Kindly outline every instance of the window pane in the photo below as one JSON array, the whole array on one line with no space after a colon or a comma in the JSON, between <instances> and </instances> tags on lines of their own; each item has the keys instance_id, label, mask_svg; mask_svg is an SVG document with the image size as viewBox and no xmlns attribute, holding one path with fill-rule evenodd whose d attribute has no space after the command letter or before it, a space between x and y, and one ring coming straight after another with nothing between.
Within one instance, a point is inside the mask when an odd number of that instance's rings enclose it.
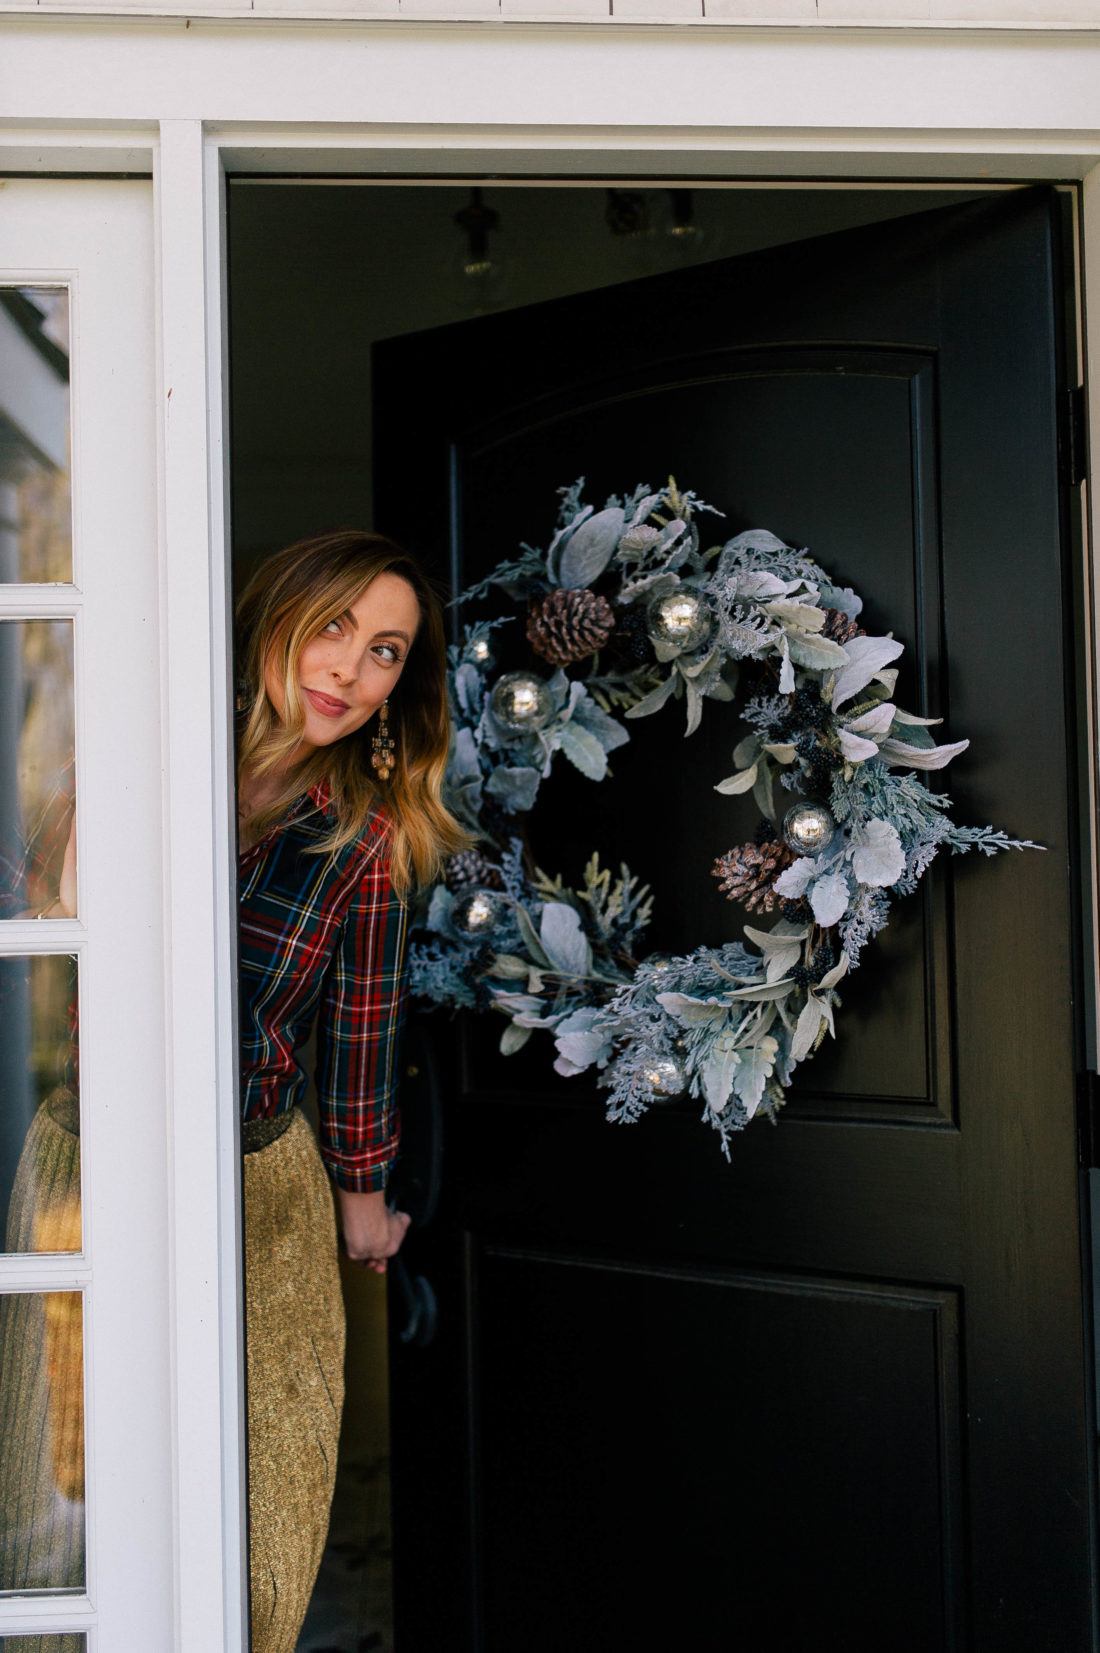
<instances>
[{"instance_id":1,"label":"window pane","mask_svg":"<svg viewBox=\"0 0 1100 1653\"><path fill-rule=\"evenodd\" d=\"M11 1293L0 1300L0 1592L76 1591L83 1587L85 1575L83 1345L81 1292Z\"/></svg>"},{"instance_id":2,"label":"window pane","mask_svg":"<svg viewBox=\"0 0 1100 1653\"><path fill-rule=\"evenodd\" d=\"M79 1113L77 1097L77 967L75 957L61 956L0 957L0 1249L7 1252L78 1252L81 1248Z\"/></svg>"},{"instance_id":3,"label":"window pane","mask_svg":"<svg viewBox=\"0 0 1100 1653\"><path fill-rule=\"evenodd\" d=\"M66 288L0 288L0 582L68 582L72 580L69 399L69 294Z\"/></svg>"},{"instance_id":4,"label":"window pane","mask_svg":"<svg viewBox=\"0 0 1100 1653\"><path fill-rule=\"evenodd\" d=\"M46 908L50 918L67 916L59 902L65 870L65 855L73 819L74 789L74 721L73 626L70 620L0 621L0 918L32 917ZM71 890L65 880L66 906L75 909L75 870Z\"/></svg>"},{"instance_id":5,"label":"window pane","mask_svg":"<svg viewBox=\"0 0 1100 1653\"><path fill-rule=\"evenodd\" d=\"M86 1637L81 1633L74 1632L65 1634L29 1635L0 1637L0 1653L86 1653Z\"/></svg>"}]
</instances>

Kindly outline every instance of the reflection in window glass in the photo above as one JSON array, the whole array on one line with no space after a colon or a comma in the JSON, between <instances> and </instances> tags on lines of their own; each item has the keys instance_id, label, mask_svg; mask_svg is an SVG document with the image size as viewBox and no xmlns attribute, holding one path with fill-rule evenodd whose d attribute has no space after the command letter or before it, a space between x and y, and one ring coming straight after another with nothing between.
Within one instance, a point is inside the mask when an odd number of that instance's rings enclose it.
<instances>
[{"instance_id":1,"label":"reflection in window glass","mask_svg":"<svg viewBox=\"0 0 1100 1653\"><path fill-rule=\"evenodd\" d=\"M85 1572L83 1356L82 1296L80 1292L15 1293L0 1297L0 1537L0 1592L76 1591L84 1586Z\"/></svg>"},{"instance_id":2,"label":"reflection in window glass","mask_svg":"<svg viewBox=\"0 0 1100 1653\"><path fill-rule=\"evenodd\" d=\"M61 956L0 957L0 1249L7 1252L73 1252L81 1250L79 1115L77 1096L77 969L75 957Z\"/></svg>"},{"instance_id":3,"label":"reflection in window glass","mask_svg":"<svg viewBox=\"0 0 1100 1653\"><path fill-rule=\"evenodd\" d=\"M86 1638L81 1632L63 1634L32 1635L0 1637L0 1653L86 1653Z\"/></svg>"},{"instance_id":4,"label":"reflection in window glass","mask_svg":"<svg viewBox=\"0 0 1100 1653\"><path fill-rule=\"evenodd\" d=\"M67 288L7 288L0 288L0 582L49 583L72 581L71 518L69 451L69 296Z\"/></svg>"},{"instance_id":5,"label":"reflection in window glass","mask_svg":"<svg viewBox=\"0 0 1100 1653\"><path fill-rule=\"evenodd\" d=\"M44 912L46 919L75 914L75 842L70 843L74 798L74 718L73 629L71 620L0 621L0 918L32 917Z\"/></svg>"}]
</instances>

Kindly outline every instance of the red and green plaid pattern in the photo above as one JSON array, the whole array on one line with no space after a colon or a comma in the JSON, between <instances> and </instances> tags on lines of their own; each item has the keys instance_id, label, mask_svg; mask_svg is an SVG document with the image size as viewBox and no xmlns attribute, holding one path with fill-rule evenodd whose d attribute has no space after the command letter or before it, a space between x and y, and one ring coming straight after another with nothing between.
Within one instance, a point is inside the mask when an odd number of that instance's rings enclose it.
<instances>
[{"instance_id":1,"label":"red and green plaid pattern","mask_svg":"<svg viewBox=\"0 0 1100 1653\"><path fill-rule=\"evenodd\" d=\"M337 1185L364 1192L383 1188L397 1148L396 1055L406 999L405 952L406 914L389 881L388 818L381 808L370 817L359 840L334 854L309 853L326 827L327 791L319 786L300 800L289 816L240 858L239 916L241 1093L244 1120L274 1117L300 1102L307 1080L297 1056L317 1021L317 1081L321 1154Z\"/></svg>"}]
</instances>

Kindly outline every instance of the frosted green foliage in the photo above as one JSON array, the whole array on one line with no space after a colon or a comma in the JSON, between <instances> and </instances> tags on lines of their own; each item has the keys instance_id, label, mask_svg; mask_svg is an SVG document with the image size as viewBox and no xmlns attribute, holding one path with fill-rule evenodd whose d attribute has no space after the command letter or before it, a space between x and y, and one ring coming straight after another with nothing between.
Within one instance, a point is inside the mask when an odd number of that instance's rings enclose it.
<instances>
[{"instance_id":1,"label":"frosted green foliage","mask_svg":"<svg viewBox=\"0 0 1100 1653\"><path fill-rule=\"evenodd\" d=\"M462 950L438 941L426 945L413 943L408 950L409 992L415 997L429 1000L432 1004L456 1009L472 1007L476 1001L476 995L466 982L462 972L467 958Z\"/></svg>"}]
</instances>

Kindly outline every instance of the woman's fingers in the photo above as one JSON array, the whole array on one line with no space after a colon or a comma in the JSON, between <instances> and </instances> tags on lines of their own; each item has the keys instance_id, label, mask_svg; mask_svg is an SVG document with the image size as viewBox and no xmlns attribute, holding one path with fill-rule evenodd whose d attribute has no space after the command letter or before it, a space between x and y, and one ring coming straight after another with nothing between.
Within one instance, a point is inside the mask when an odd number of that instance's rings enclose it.
<instances>
[{"instance_id":1,"label":"woman's fingers","mask_svg":"<svg viewBox=\"0 0 1100 1653\"><path fill-rule=\"evenodd\" d=\"M409 1214L388 1209L381 1193L359 1193L338 1189L345 1251L352 1260L383 1272L386 1259L396 1253L402 1244L410 1222Z\"/></svg>"}]
</instances>

